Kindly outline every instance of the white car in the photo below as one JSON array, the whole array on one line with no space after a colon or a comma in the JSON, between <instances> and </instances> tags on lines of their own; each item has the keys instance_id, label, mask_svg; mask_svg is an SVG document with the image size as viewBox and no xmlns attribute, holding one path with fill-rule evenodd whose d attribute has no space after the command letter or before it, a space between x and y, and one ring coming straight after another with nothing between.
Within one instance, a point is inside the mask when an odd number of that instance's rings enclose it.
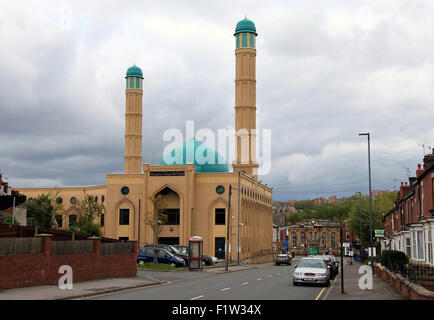
<instances>
[{"instance_id":1,"label":"white car","mask_svg":"<svg viewBox=\"0 0 434 320\"><path fill-rule=\"evenodd\" d=\"M293 278L293 285L295 286L299 284L309 283L312 284L321 284L329 286L330 282L330 278L331 268L327 265L323 259L319 258L312 258L302 258L298 265L296 267L294 271Z\"/></svg>"}]
</instances>

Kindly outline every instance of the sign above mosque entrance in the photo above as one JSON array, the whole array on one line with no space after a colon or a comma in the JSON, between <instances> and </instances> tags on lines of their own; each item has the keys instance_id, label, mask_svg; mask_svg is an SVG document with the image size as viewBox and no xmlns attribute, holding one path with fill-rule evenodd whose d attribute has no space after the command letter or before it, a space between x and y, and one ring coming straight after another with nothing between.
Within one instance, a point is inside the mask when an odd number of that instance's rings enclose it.
<instances>
[{"instance_id":1,"label":"sign above mosque entrance","mask_svg":"<svg viewBox=\"0 0 434 320\"><path fill-rule=\"evenodd\" d=\"M185 171L150 171L150 176L185 176Z\"/></svg>"}]
</instances>

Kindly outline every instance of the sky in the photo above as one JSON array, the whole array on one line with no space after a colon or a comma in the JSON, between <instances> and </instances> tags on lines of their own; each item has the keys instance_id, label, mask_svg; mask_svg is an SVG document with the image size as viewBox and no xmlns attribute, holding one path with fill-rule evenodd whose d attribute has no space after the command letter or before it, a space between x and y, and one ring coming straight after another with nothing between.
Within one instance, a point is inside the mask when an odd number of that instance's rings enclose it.
<instances>
[{"instance_id":1,"label":"sky","mask_svg":"<svg viewBox=\"0 0 434 320\"><path fill-rule=\"evenodd\" d=\"M258 32L256 65L257 130L271 130L271 172L258 178L273 189L273 199L282 201L334 196L345 197L359 192L368 193L368 138L357 134L370 132L372 190L398 190L401 182L415 175L416 166L434 147L434 18L434 2L413 0L353 1L170 1L50 1L0 0L0 171L12 187L54 187L103 185L108 173L122 173L125 129L125 75L127 68L135 64L143 70L143 163L158 164L169 141L163 141L163 133L173 127L185 132L186 121L194 121L195 128L234 129L235 24L245 17L254 21Z\"/></svg>"}]
</instances>

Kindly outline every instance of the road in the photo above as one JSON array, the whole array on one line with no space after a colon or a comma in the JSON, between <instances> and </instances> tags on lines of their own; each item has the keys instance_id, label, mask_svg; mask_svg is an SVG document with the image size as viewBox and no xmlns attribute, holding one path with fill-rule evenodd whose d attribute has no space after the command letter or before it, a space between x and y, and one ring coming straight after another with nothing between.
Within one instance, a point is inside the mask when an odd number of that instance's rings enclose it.
<instances>
[{"instance_id":1,"label":"road","mask_svg":"<svg viewBox=\"0 0 434 320\"><path fill-rule=\"evenodd\" d=\"M255 269L220 274L216 274L207 272L159 272L147 271L142 273L143 276L150 276L156 279L169 281L167 284L160 285L97 296L90 299L105 300L218 300L313 300L319 297L319 293L324 294L324 287L314 286L293 286L292 281L292 276L295 265L287 266L276 266L269 263L260 265Z\"/></svg>"}]
</instances>

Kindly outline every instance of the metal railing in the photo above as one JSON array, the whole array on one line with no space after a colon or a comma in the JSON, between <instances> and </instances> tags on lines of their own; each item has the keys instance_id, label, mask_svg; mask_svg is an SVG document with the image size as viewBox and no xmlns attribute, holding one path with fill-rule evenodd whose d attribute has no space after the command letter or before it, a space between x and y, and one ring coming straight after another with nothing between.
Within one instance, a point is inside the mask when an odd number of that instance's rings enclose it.
<instances>
[{"instance_id":1,"label":"metal railing","mask_svg":"<svg viewBox=\"0 0 434 320\"><path fill-rule=\"evenodd\" d=\"M394 273L398 273L399 274L410 282L418 284L422 286L427 287L434 288L434 267L425 265L409 264L393 264L391 263L385 266Z\"/></svg>"}]
</instances>

